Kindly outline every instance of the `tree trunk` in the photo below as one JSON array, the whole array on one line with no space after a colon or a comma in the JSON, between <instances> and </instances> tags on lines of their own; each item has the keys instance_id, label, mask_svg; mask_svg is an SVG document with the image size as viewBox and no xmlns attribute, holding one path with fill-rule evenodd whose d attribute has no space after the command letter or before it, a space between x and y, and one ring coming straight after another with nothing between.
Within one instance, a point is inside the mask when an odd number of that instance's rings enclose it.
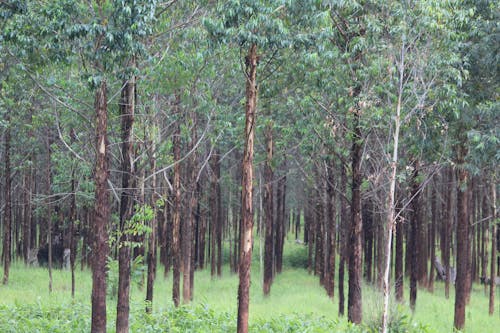
<instances>
[{"instance_id":1,"label":"tree trunk","mask_svg":"<svg viewBox=\"0 0 500 333\"><path fill-rule=\"evenodd\" d=\"M464 168L464 162L465 154L458 155L460 156L457 164L460 169L458 170L457 215L457 270L455 288L455 300L454 327L458 330L463 329L465 322L465 312L467 293L467 280L469 244L468 239L468 197L467 184L468 172ZM461 146L458 151L464 150Z\"/></svg>"},{"instance_id":2,"label":"tree trunk","mask_svg":"<svg viewBox=\"0 0 500 333\"><path fill-rule=\"evenodd\" d=\"M107 89L106 82L104 79L95 94L96 128L96 150L97 154L96 158L95 175L95 204L94 219L92 228L93 242L92 251L93 255L92 262L92 314L91 333L97 333L106 332L106 262L109 250L108 245L108 225L110 218L110 210L108 184L107 185L109 175L107 151L108 140L107 139Z\"/></svg>"},{"instance_id":3,"label":"tree trunk","mask_svg":"<svg viewBox=\"0 0 500 333\"><path fill-rule=\"evenodd\" d=\"M52 260L53 256L52 249L53 238L52 217L52 207L50 199L49 198L47 203L46 202L47 212L47 231L48 253L48 262L49 284L49 293L53 292L52 291L53 280L52 277ZM51 186L52 180L51 173L51 147L52 141L50 137L50 130L47 136L47 166L46 170L47 188L47 197L50 198L51 192Z\"/></svg>"},{"instance_id":4,"label":"tree trunk","mask_svg":"<svg viewBox=\"0 0 500 333\"><path fill-rule=\"evenodd\" d=\"M246 115L245 130L245 146L242 168L242 220L240 233L241 237L240 248L238 300L238 310L237 333L248 333L250 271L252 252L253 209L252 199L253 181L253 163L254 145L255 115L257 100L257 87L256 74L258 58L256 44L252 44L249 49L246 59L246 104L245 111Z\"/></svg>"},{"instance_id":5,"label":"tree trunk","mask_svg":"<svg viewBox=\"0 0 500 333\"><path fill-rule=\"evenodd\" d=\"M436 229L438 217L437 204L438 197L437 196L436 186L432 186L431 205L431 221L430 244L430 267L428 283L428 289L430 292L434 292L435 269L435 264L436 254L435 250L436 244L435 245L436 239Z\"/></svg>"},{"instance_id":6,"label":"tree trunk","mask_svg":"<svg viewBox=\"0 0 500 333\"><path fill-rule=\"evenodd\" d=\"M130 309L129 302L130 297L131 251L129 244L128 224L133 214L133 200L134 202L133 178L135 174L134 166L133 135L133 130L135 111L135 78L133 75L129 80L124 83L121 94L120 110L121 116L121 150L122 156L121 164L122 178L122 190L120 200L120 223L119 228L120 234L118 254L119 273L118 280L118 293L117 308L116 329L117 333L127 333L129 330L129 313Z\"/></svg>"},{"instance_id":7,"label":"tree trunk","mask_svg":"<svg viewBox=\"0 0 500 333\"><path fill-rule=\"evenodd\" d=\"M285 232L285 220L286 202L285 204L286 196L286 166L284 169L285 175L281 176L278 180L277 187L277 200L276 229L275 235L276 239L275 244L275 259L276 273L281 273L282 269L283 253L284 242Z\"/></svg>"},{"instance_id":8,"label":"tree trunk","mask_svg":"<svg viewBox=\"0 0 500 333\"><path fill-rule=\"evenodd\" d=\"M3 281L3 285L8 285L11 259L11 226L12 222L11 189L11 165L10 161L11 135L11 128L9 111L7 110L5 118L6 126L4 140L4 174L5 182L4 193L5 199L4 218L4 222L3 257L4 270Z\"/></svg>"},{"instance_id":9,"label":"tree trunk","mask_svg":"<svg viewBox=\"0 0 500 333\"><path fill-rule=\"evenodd\" d=\"M264 295L269 295L273 277L273 171L272 167L273 151L273 126L272 122L269 122L266 127L265 137L266 141L266 162L264 168L264 213L265 235L264 273L263 282L263 291Z\"/></svg>"},{"instance_id":10,"label":"tree trunk","mask_svg":"<svg viewBox=\"0 0 500 333\"><path fill-rule=\"evenodd\" d=\"M353 323L358 324L362 322L362 304L361 281L362 275L361 271L362 267L362 230L361 207L361 187L362 181L361 164L362 150L360 118L360 110L356 109L353 114L354 120L351 154L352 162L352 178L351 191L352 195L351 206L351 222L349 236L350 251L349 260L349 280L348 303L348 320Z\"/></svg>"},{"instance_id":11,"label":"tree trunk","mask_svg":"<svg viewBox=\"0 0 500 333\"><path fill-rule=\"evenodd\" d=\"M75 262L76 254L75 231L75 222L77 221L76 190L76 179L75 170L76 166L74 163L72 167L71 186L71 192L70 217L71 220L70 225L70 258L71 280L71 295L74 300L75 288ZM73 127L70 134L71 136L71 141L72 145L76 140L75 132Z\"/></svg>"},{"instance_id":12,"label":"tree trunk","mask_svg":"<svg viewBox=\"0 0 500 333\"><path fill-rule=\"evenodd\" d=\"M497 224L496 189L496 183L494 180L491 184L491 194L492 218L491 222L492 226L491 240L491 255L490 278L489 303L489 316L493 315L494 311L495 288L496 286L495 279L496 281L497 261L497 228L496 224Z\"/></svg>"},{"instance_id":13,"label":"tree trunk","mask_svg":"<svg viewBox=\"0 0 500 333\"><path fill-rule=\"evenodd\" d=\"M410 308L415 311L416 300L417 296L417 285L419 278L419 260L423 260L420 257L420 238L419 240L420 233L419 231L421 222L420 201L420 183L418 179L420 170L419 161L415 160L413 164L414 168L411 181L412 190L411 191L411 196L412 218L410 228L411 233L410 236L410 245L408 250L411 254L410 283Z\"/></svg>"},{"instance_id":14,"label":"tree trunk","mask_svg":"<svg viewBox=\"0 0 500 333\"><path fill-rule=\"evenodd\" d=\"M151 183L152 185L151 204L153 208L153 218L150 223L151 231L149 235L149 239L147 261L147 268L148 266L147 274L146 297L146 312L151 314L152 310L154 283L156 275L157 251L157 234L158 223L157 223L159 214L163 212L157 208L157 202L160 198L156 191L157 186L156 169L156 142L157 138L153 137L151 140L151 144L152 156L150 160L152 177Z\"/></svg>"},{"instance_id":15,"label":"tree trunk","mask_svg":"<svg viewBox=\"0 0 500 333\"><path fill-rule=\"evenodd\" d=\"M326 280L327 292L329 297L333 299L334 296L335 284L336 244L336 208L334 186L334 163L330 161L330 168L328 168L327 191L327 210L328 240L328 245L329 249L328 252L329 256L328 261L328 266Z\"/></svg>"},{"instance_id":16,"label":"tree trunk","mask_svg":"<svg viewBox=\"0 0 500 333\"><path fill-rule=\"evenodd\" d=\"M179 306L180 298L180 267L181 263L180 242L180 216L181 212L180 171L181 147L180 134L181 136L180 127L180 120L178 118L173 136L173 156L175 165L174 166L173 187L174 203L172 215L172 241L173 271L173 283L172 296L175 307ZM177 94L173 112L179 116L179 110L180 96Z\"/></svg>"},{"instance_id":17,"label":"tree trunk","mask_svg":"<svg viewBox=\"0 0 500 333\"><path fill-rule=\"evenodd\" d=\"M340 186L340 190L343 195L341 195L340 237L340 257L338 278L339 282L338 284L339 294L339 317L344 315L345 302L344 291L344 283L345 263L348 258L347 251L347 245L348 225L347 221L348 207L348 203L345 195L347 188L347 181L346 166L343 162L341 168Z\"/></svg>"}]
</instances>

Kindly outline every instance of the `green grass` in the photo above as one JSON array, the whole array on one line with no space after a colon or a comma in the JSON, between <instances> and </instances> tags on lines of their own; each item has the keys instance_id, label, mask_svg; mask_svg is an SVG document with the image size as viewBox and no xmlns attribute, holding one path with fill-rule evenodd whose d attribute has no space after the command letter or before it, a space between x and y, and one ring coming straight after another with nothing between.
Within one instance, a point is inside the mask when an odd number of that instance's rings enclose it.
<instances>
[{"instance_id":1,"label":"green grass","mask_svg":"<svg viewBox=\"0 0 500 333\"><path fill-rule=\"evenodd\" d=\"M382 296L368 284L363 289L364 327L352 328L345 319L338 317L338 297L336 289L334 300L329 299L315 276L309 275L303 267L306 259L306 247L290 241L286 246L283 272L275 278L270 295L266 298L262 294L261 278L257 247L254 251L255 255L252 270L250 317L251 331L257 332L362 332L377 331L382 305ZM16 262L12 267L8 286L0 286L0 332L6 332L5 327L14 327L10 332L85 332L90 324L90 302L91 278L89 270L76 271L76 290L75 299L71 300L71 289L70 272L62 270L53 270L53 293L48 293L48 271L43 268L27 268L21 263ZM131 289L131 332L188 332L229 332L234 331L236 313L238 276L230 273L226 264L221 278L211 278L209 269L195 273L194 300L192 305L174 309L171 299L172 278L163 278L163 268L158 272L153 302L154 314L150 316L143 315L145 290L134 284ZM420 288L418 293L416 313L412 316L406 303L397 305L393 302L392 310L394 321L393 332L453 332L454 289L450 290L450 299L446 300L444 296L444 284L437 282L434 294ZM466 311L466 332L497 332L500 325L498 313L491 317L487 315L488 299L480 285L474 285L471 302ZM113 332L116 300L108 297L108 326ZM8 317L7 326L1 326Z\"/></svg>"}]
</instances>

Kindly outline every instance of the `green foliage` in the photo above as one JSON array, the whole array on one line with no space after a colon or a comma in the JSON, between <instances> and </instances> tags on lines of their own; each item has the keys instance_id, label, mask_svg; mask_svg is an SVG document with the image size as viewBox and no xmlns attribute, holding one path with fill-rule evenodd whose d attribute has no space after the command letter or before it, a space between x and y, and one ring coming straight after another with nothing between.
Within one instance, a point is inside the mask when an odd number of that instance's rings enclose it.
<instances>
[{"instance_id":1,"label":"green foliage","mask_svg":"<svg viewBox=\"0 0 500 333\"><path fill-rule=\"evenodd\" d=\"M119 265L118 260L108 257L107 262L107 295L113 298L117 297L119 277ZM144 274L148 268L144 263L143 257L140 255L132 260L130 269L131 275L131 282L137 286L142 287Z\"/></svg>"}]
</instances>

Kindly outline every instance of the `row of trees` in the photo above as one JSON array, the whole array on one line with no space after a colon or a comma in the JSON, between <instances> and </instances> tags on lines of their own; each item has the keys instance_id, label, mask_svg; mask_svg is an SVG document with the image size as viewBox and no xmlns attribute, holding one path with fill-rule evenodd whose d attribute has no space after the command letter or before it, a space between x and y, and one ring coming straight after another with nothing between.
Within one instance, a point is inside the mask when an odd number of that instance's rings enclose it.
<instances>
[{"instance_id":1,"label":"row of trees","mask_svg":"<svg viewBox=\"0 0 500 333\"><path fill-rule=\"evenodd\" d=\"M287 1L275 0L241 1L78 1L66 0L46 2L9 0L1 3L0 106L3 133L2 208L4 284L8 283L11 257L18 256L28 264L35 248L47 248L50 286L54 244L71 249L70 265L73 273L77 258L92 268L92 332L104 332L106 327L106 262L116 258L119 268L116 332L128 332L131 259L144 257L147 265L147 311L151 311L157 261L173 279L172 299L176 306L193 298L194 272L210 263L212 276L221 275L225 250L232 272L239 272L238 332L248 331L250 270L255 229L263 240L263 293L271 293L273 277L283 269L284 237L293 231L308 247L308 272L316 274L330 297L334 297L337 270L340 316L345 312L344 279L348 277L347 311L350 322L362 322L362 279L375 284L384 293L383 330L387 330L390 286L395 285L396 300L402 301L405 273L410 279L410 306L415 310L418 285L433 289L436 265L442 268L447 298L452 281L451 266L456 267L455 328L462 329L472 281L490 277L490 314L494 311L494 280L498 274L497 257L496 205L498 150L498 59L494 41L497 35L495 1L460 3L452 1Z\"/></svg>"}]
</instances>

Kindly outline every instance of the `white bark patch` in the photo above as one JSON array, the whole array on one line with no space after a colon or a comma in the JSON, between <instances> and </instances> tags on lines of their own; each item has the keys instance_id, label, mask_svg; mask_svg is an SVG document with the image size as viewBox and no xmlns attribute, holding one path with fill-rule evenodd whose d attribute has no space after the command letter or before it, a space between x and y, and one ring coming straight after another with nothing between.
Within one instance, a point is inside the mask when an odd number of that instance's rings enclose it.
<instances>
[{"instance_id":1,"label":"white bark patch","mask_svg":"<svg viewBox=\"0 0 500 333\"><path fill-rule=\"evenodd\" d=\"M252 234L251 230L246 232L245 231L244 246L244 252L249 252L251 248L252 242Z\"/></svg>"},{"instance_id":2,"label":"white bark patch","mask_svg":"<svg viewBox=\"0 0 500 333\"><path fill-rule=\"evenodd\" d=\"M103 137L100 142L99 151L99 153L104 155L106 151L105 141Z\"/></svg>"}]
</instances>

